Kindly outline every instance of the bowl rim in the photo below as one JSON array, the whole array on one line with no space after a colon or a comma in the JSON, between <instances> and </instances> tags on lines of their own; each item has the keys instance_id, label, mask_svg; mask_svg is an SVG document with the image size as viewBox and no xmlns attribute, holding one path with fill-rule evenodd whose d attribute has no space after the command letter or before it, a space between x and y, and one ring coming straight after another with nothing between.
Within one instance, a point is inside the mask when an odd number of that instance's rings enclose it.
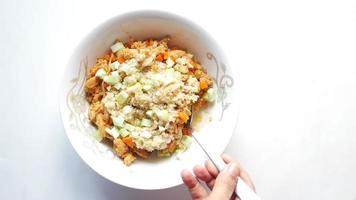
<instances>
[{"instance_id":1,"label":"bowl rim","mask_svg":"<svg viewBox=\"0 0 356 200\"><path fill-rule=\"evenodd\" d=\"M168 20L173 20L181 22L185 25L195 29L200 33L203 33L205 37L213 43L220 55L223 59L225 64L230 70L230 76L234 77L234 90L232 93L232 99L236 102L235 111L236 109L235 119L230 121L234 124L230 134L228 136L227 140L228 142L223 149L224 150L229 144L233 135L236 131L238 125L240 109L240 102L237 94L239 93L239 79L238 75L231 67L228 59L220 44L213 38L209 32L204 29L199 25L193 21L185 17L175 13L162 10L154 9L139 9L121 13L116 15L111 16L103 20L97 24L84 35L75 45L73 49L69 55L61 76L60 80L64 80L70 62L73 58L73 56L80 48L80 47L93 32L100 29L101 27L110 22L118 19L124 17L142 16L153 17L162 17ZM119 185L126 188L142 190L149 191L153 190L158 191L181 186L184 182L173 184L158 188L148 187L140 187L133 185L124 184L111 177L101 173L93 167L85 156L82 156L79 150L79 147L75 145L73 141L74 139L69 132L68 127L66 127L66 123L64 120L64 113L61 111L65 109L62 100L62 93L65 87L65 83L60 83L58 92L59 106L59 112L63 128L66 135L71 145L74 149L76 153L84 162L91 169L98 174L111 182Z\"/></svg>"}]
</instances>

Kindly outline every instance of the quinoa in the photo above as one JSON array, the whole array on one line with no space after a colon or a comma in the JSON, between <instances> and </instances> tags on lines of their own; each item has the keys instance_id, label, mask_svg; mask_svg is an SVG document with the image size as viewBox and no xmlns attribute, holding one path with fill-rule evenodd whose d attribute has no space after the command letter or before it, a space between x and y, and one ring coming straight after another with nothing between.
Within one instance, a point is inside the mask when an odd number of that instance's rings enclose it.
<instances>
[{"instance_id":1,"label":"quinoa","mask_svg":"<svg viewBox=\"0 0 356 200\"><path fill-rule=\"evenodd\" d=\"M168 37L161 40L130 41L125 44L118 41L111 47L111 51L102 57L97 59L97 63L92 67L88 75L85 88L87 99L90 104L90 119L98 128L102 137L113 141L113 147L120 158L131 161L124 164L130 164L135 160L135 156L146 158L155 151L160 155L170 156L176 150L180 148L185 149L191 130L187 123L191 113L191 108L200 109L206 107L208 103L213 101L213 83L212 79L195 59L193 55L183 50L168 47Z\"/></svg>"}]
</instances>

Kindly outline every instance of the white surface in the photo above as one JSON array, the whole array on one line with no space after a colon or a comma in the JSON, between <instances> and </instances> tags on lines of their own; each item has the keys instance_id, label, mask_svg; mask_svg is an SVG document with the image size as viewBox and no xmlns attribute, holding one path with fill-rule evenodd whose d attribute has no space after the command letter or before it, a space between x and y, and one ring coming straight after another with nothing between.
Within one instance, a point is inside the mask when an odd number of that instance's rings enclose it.
<instances>
[{"instance_id":1,"label":"white surface","mask_svg":"<svg viewBox=\"0 0 356 200\"><path fill-rule=\"evenodd\" d=\"M132 1L113 1L99 4L82 1L0 1L0 71L1 75L0 84L1 97L0 104L1 121L0 160L0 199L96 199L188 199L185 188L181 187L155 192L130 190L116 185L97 175L75 154L66 137L59 119L57 94L60 77L71 50L80 38L99 22L115 14L135 8L158 8L170 10L189 17L209 31L222 45L232 62L238 69L241 87L241 111L238 129L227 150L243 163L253 177L259 193L264 200L333 199L356 200L356 61L356 6L352 1L254 1L238 1L234 4L220 1L208 2L191 1L187 2L147 1L147 3Z\"/></svg>"}]
</instances>

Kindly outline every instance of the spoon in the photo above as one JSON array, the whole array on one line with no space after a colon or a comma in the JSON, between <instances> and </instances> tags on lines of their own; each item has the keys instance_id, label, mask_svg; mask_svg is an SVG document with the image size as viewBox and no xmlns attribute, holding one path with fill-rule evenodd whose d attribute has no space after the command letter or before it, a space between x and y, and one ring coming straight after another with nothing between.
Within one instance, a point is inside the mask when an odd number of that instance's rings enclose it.
<instances>
[{"instance_id":1,"label":"spoon","mask_svg":"<svg viewBox=\"0 0 356 200\"><path fill-rule=\"evenodd\" d=\"M239 200L261 200L261 199L239 176L235 190L235 194L241 199ZM204 147L197 137L196 138L192 132L192 137L200 147L206 155L212 162L218 170L219 172L223 170L224 169L226 165L220 157L215 154L211 152L209 152L209 149ZM193 119L193 107L192 109L192 113L190 118L187 124L191 127Z\"/></svg>"}]
</instances>

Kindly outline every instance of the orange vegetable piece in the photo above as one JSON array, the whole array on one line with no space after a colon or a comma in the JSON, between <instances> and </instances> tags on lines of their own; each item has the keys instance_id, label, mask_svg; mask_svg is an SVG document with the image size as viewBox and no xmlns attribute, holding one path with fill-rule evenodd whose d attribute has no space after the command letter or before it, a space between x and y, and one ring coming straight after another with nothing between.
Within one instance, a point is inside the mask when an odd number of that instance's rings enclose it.
<instances>
[{"instance_id":1,"label":"orange vegetable piece","mask_svg":"<svg viewBox=\"0 0 356 200\"><path fill-rule=\"evenodd\" d=\"M163 54L159 54L156 56L156 60L160 62L162 62L164 58L164 55Z\"/></svg>"},{"instance_id":2,"label":"orange vegetable piece","mask_svg":"<svg viewBox=\"0 0 356 200\"><path fill-rule=\"evenodd\" d=\"M179 118L182 123L186 123L188 121L189 117L185 112L180 112L179 114Z\"/></svg>"},{"instance_id":3,"label":"orange vegetable piece","mask_svg":"<svg viewBox=\"0 0 356 200\"><path fill-rule=\"evenodd\" d=\"M200 81L200 89L204 90L207 89L208 89L209 85L209 83L207 79L203 78L201 78Z\"/></svg>"},{"instance_id":4,"label":"orange vegetable piece","mask_svg":"<svg viewBox=\"0 0 356 200\"><path fill-rule=\"evenodd\" d=\"M133 139L130 137L124 137L122 140L125 144L131 148L134 148L135 145Z\"/></svg>"},{"instance_id":5,"label":"orange vegetable piece","mask_svg":"<svg viewBox=\"0 0 356 200\"><path fill-rule=\"evenodd\" d=\"M118 58L117 56L117 61L121 63L125 62L125 58L123 56L119 56Z\"/></svg>"},{"instance_id":6,"label":"orange vegetable piece","mask_svg":"<svg viewBox=\"0 0 356 200\"><path fill-rule=\"evenodd\" d=\"M170 56L170 58L174 61L176 61L177 57L175 56Z\"/></svg>"},{"instance_id":7,"label":"orange vegetable piece","mask_svg":"<svg viewBox=\"0 0 356 200\"><path fill-rule=\"evenodd\" d=\"M167 51L166 50L163 54L163 56L164 60L168 59L169 55Z\"/></svg>"}]
</instances>

